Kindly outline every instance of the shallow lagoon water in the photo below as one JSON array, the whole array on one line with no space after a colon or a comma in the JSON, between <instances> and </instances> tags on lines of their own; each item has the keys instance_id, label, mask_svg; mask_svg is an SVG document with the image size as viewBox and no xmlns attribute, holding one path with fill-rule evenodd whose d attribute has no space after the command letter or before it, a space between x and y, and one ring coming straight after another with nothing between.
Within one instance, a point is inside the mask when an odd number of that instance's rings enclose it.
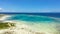
<instances>
[{"instance_id":1,"label":"shallow lagoon water","mask_svg":"<svg viewBox=\"0 0 60 34\"><path fill-rule=\"evenodd\" d=\"M60 24L58 20L56 22L56 19L45 16L32 15L29 15L20 14L16 15L12 15L12 17L11 17L7 20L12 20L23 21L22 23L27 24L25 25L31 26L33 30L41 31L48 32L58 32L58 28L56 28L58 24L59 24ZM59 26L60 26L60 25L59 25Z\"/></svg>"},{"instance_id":2,"label":"shallow lagoon water","mask_svg":"<svg viewBox=\"0 0 60 34\"><path fill-rule=\"evenodd\" d=\"M13 15L9 15L12 16L8 18L5 20L9 20L13 21L14 20L19 22L20 23L16 25L19 25L17 27L21 28L19 27L27 28L24 30L31 30L37 32L43 32L47 34L59 34L60 33L59 29L60 31L59 27L60 27L59 23L60 25L60 21L50 17L44 16L32 15L20 14L17 14ZM17 23L17 22L16 21L16 23Z\"/></svg>"}]
</instances>

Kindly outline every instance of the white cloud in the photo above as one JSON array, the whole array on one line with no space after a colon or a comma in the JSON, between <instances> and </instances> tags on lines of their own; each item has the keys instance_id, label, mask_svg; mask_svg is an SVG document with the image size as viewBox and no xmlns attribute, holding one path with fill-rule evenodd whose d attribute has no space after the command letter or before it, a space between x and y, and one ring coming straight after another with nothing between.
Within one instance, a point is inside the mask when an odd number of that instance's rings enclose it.
<instances>
[{"instance_id":1,"label":"white cloud","mask_svg":"<svg viewBox=\"0 0 60 34\"><path fill-rule=\"evenodd\" d=\"M14 10L4 9L5 8L0 8L0 12L16 12Z\"/></svg>"},{"instance_id":2,"label":"white cloud","mask_svg":"<svg viewBox=\"0 0 60 34\"><path fill-rule=\"evenodd\" d=\"M0 11L4 10L2 9L4 8L0 8Z\"/></svg>"}]
</instances>

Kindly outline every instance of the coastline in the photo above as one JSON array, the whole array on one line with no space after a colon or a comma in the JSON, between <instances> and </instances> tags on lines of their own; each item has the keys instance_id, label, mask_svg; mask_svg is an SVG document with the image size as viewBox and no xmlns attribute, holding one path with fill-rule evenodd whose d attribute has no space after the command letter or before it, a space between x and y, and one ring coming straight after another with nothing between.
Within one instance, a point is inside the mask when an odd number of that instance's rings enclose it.
<instances>
[{"instance_id":1,"label":"coastline","mask_svg":"<svg viewBox=\"0 0 60 34\"><path fill-rule=\"evenodd\" d=\"M5 16L0 17L0 21L2 21L9 17L12 17L8 15L6 15L2 14Z\"/></svg>"},{"instance_id":2,"label":"coastline","mask_svg":"<svg viewBox=\"0 0 60 34\"><path fill-rule=\"evenodd\" d=\"M29 33L29 34L38 34L39 33L39 34L53 34L56 33L57 31L55 31L54 27L48 26L49 24L42 24L41 22L40 24L34 24L34 25L27 25L25 21L14 21L14 20L10 21L7 20L7 21L4 21L7 17L11 17L9 15L6 15L1 19L3 22L16 23L16 26L15 27L11 27L7 29L2 29L2 30L0 30L0 33L4 33L4 32L11 32L14 31L14 33L16 33L16 34L28 34ZM51 28L53 28L51 29ZM52 30L53 29L53 31ZM52 24L53 25L53 24ZM49 27L49 28L48 28ZM50 27L51 27L51 28ZM40 28L40 29L39 29ZM24 33L23 32L24 32Z\"/></svg>"}]
</instances>

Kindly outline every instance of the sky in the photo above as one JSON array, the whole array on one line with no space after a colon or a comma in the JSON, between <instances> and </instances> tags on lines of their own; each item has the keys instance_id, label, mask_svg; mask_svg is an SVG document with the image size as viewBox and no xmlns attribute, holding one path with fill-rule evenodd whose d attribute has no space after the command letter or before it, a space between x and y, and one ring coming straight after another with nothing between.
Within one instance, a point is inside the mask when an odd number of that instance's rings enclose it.
<instances>
[{"instance_id":1,"label":"sky","mask_svg":"<svg viewBox=\"0 0 60 34\"><path fill-rule=\"evenodd\" d=\"M0 12L16 12L29 13L45 13L56 12L60 12L60 0L0 0Z\"/></svg>"}]
</instances>

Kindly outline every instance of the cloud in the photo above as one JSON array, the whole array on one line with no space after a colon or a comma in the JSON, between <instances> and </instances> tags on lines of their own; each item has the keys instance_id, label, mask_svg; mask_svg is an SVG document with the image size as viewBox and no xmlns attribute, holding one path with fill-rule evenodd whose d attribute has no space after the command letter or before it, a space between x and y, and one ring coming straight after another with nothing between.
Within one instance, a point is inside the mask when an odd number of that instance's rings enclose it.
<instances>
[{"instance_id":1,"label":"cloud","mask_svg":"<svg viewBox=\"0 0 60 34\"><path fill-rule=\"evenodd\" d=\"M0 8L0 12L16 12L14 10L8 9Z\"/></svg>"},{"instance_id":2,"label":"cloud","mask_svg":"<svg viewBox=\"0 0 60 34\"><path fill-rule=\"evenodd\" d=\"M0 8L0 11L3 11L3 8Z\"/></svg>"}]
</instances>

